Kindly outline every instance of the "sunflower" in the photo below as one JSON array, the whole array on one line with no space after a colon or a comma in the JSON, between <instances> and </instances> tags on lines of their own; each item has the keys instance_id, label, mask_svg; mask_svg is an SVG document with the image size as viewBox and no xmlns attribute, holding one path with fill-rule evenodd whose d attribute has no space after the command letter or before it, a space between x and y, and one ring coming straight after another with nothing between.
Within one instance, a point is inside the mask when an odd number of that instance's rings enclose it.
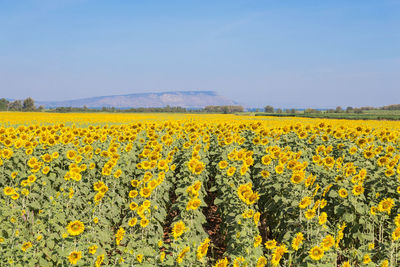
<instances>
[{"instance_id":1,"label":"sunflower","mask_svg":"<svg viewBox=\"0 0 400 267\"><path fill-rule=\"evenodd\" d=\"M261 176L264 178L268 178L270 176L270 172L266 170L262 170L264 171L261 171Z\"/></svg>"},{"instance_id":2,"label":"sunflower","mask_svg":"<svg viewBox=\"0 0 400 267\"><path fill-rule=\"evenodd\" d=\"M179 237L185 232L186 228L186 227L183 221L178 221L180 222L175 223L172 230L173 236L175 240Z\"/></svg>"},{"instance_id":3,"label":"sunflower","mask_svg":"<svg viewBox=\"0 0 400 267\"><path fill-rule=\"evenodd\" d=\"M68 257L69 262L74 265L80 260L82 256L82 252L80 251L74 251L70 253Z\"/></svg>"},{"instance_id":4,"label":"sunflower","mask_svg":"<svg viewBox=\"0 0 400 267\"><path fill-rule=\"evenodd\" d=\"M131 190L129 193L129 198L134 198L138 195L138 191L136 190Z\"/></svg>"},{"instance_id":5,"label":"sunflower","mask_svg":"<svg viewBox=\"0 0 400 267\"><path fill-rule=\"evenodd\" d=\"M279 166L278 164L275 168L275 172L278 174L282 174L284 171L284 167L285 169L284 165L279 164Z\"/></svg>"},{"instance_id":6,"label":"sunflower","mask_svg":"<svg viewBox=\"0 0 400 267\"><path fill-rule=\"evenodd\" d=\"M338 193L341 198L346 198L348 195L348 193L346 189L342 188L340 189L339 189Z\"/></svg>"},{"instance_id":7,"label":"sunflower","mask_svg":"<svg viewBox=\"0 0 400 267\"><path fill-rule=\"evenodd\" d=\"M123 238L125 234L125 231L121 226L115 235L116 239L116 244L119 245Z\"/></svg>"},{"instance_id":8,"label":"sunflower","mask_svg":"<svg viewBox=\"0 0 400 267\"><path fill-rule=\"evenodd\" d=\"M196 256L198 260L201 260L207 253L210 241L209 237L208 239L207 237L200 245L197 249L197 251Z\"/></svg>"},{"instance_id":9,"label":"sunflower","mask_svg":"<svg viewBox=\"0 0 400 267\"><path fill-rule=\"evenodd\" d=\"M298 184L302 182L305 177L305 176L304 172L294 172L291 178L291 182L294 184Z\"/></svg>"},{"instance_id":10,"label":"sunflower","mask_svg":"<svg viewBox=\"0 0 400 267\"><path fill-rule=\"evenodd\" d=\"M304 209L308 207L311 203L311 198L309 197L305 197L300 201L299 206L299 208Z\"/></svg>"},{"instance_id":11,"label":"sunflower","mask_svg":"<svg viewBox=\"0 0 400 267\"><path fill-rule=\"evenodd\" d=\"M223 259L219 259L214 266L215 267L227 267L229 263L228 259L226 257Z\"/></svg>"},{"instance_id":12,"label":"sunflower","mask_svg":"<svg viewBox=\"0 0 400 267\"><path fill-rule=\"evenodd\" d=\"M313 247L309 252L309 254L311 258L312 259L317 261L321 259L324 255L324 250L317 246Z\"/></svg>"},{"instance_id":13,"label":"sunflower","mask_svg":"<svg viewBox=\"0 0 400 267\"><path fill-rule=\"evenodd\" d=\"M93 245L88 248L89 253L93 255L94 254L96 253L98 247L96 246L98 245Z\"/></svg>"},{"instance_id":14,"label":"sunflower","mask_svg":"<svg viewBox=\"0 0 400 267\"><path fill-rule=\"evenodd\" d=\"M304 235L300 232L298 232L292 242L292 248L297 251L302 243L304 239Z\"/></svg>"},{"instance_id":15,"label":"sunflower","mask_svg":"<svg viewBox=\"0 0 400 267\"><path fill-rule=\"evenodd\" d=\"M261 256L257 259L256 267L264 267L267 263L267 259L265 257Z\"/></svg>"},{"instance_id":16,"label":"sunflower","mask_svg":"<svg viewBox=\"0 0 400 267\"><path fill-rule=\"evenodd\" d=\"M97 257L95 262L95 266L97 267L100 267L104 260L105 256L106 255L102 254L98 256Z\"/></svg>"},{"instance_id":17,"label":"sunflower","mask_svg":"<svg viewBox=\"0 0 400 267\"><path fill-rule=\"evenodd\" d=\"M357 196L363 193L364 191L364 186L363 188L362 184L357 184L359 185L354 186L352 192L355 196Z\"/></svg>"},{"instance_id":18,"label":"sunflower","mask_svg":"<svg viewBox=\"0 0 400 267\"><path fill-rule=\"evenodd\" d=\"M370 258L369 254L365 254L363 258L363 263L366 264L367 264L371 262L371 258Z\"/></svg>"},{"instance_id":19,"label":"sunflower","mask_svg":"<svg viewBox=\"0 0 400 267\"><path fill-rule=\"evenodd\" d=\"M322 241L320 245L322 249L322 250L326 251L330 249L335 243L335 238L331 235L327 235Z\"/></svg>"},{"instance_id":20,"label":"sunflower","mask_svg":"<svg viewBox=\"0 0 400 267\"><path fill-rule=\"evenodd\" d=\"M75 236L81 234L84 230L85 229L84 225L81 221L77 220L75 221L70 222L66 228L68 232L71 236Z\"/></svg>"},{"instance_id":21,"label":"sunflower","mask_svg":"<svg viewBox=\"0 0 400 267\"><path fill-rule=\"evenodd\" d=\"M185 255L190 251L190 247L186 246L188 247L183 248L181 252L179 253L177 258L176 260L178 264L181 264Z\"/></svg>"},{"instance_id":22,"label":"sunflower","mask_svg":"<svg viewBox=\"0 0 400 267\"><path fill-rule=\"evenodd\" d=\"M9 196L14 194L15 192L15 191L12 187L8 187L8 186L4 188L3 191L5 195Z\"/></svg>"},{"instance_id":23,"label":"sunflower","mask_svg":"<svg viewBox=\"0 0 400 267\"><path fill-rule=\"evenodd\" d=\"M201 202L198 198L193 198L195 199L191 199L188 203L186 209L187 210L195 210L200 206Z\"/></svg>"},{"instance_id":24,"label":"sunflower","mask_svg":"<svg viewBox=\"0 0 400 267\"><path fill-rule=\"evenodd\" d=\"M390 215L391 210L394 205L394 199L390 198L386 198L380 202L378 206L378 210L381 212L386 212Z\"/></svg>"},{"instance_id":25,"label":"sunflower","mask_svg":"<svg viewBox=\"0 0 400 267\"><path fill-rule=\"evenodd\" d=\"M273 249L276 247L277 243L275 239L271 240L268 241L264 243L266 244L264 244L266 249L272 250Z\"/></svg>"},{"instance_id":26,"label":"sunflower","mask_svg":"<svg viewBox=\"0 0 400 267\"><path fill-rule=\"evenodd\" d=\"M149 220L145 218L142 218L140 222L140 226L143 228L144 228L149 224Z\"/></svg>"},{"instance_id":27,"label":"sunflower","mask_svg":"<svg viewBox=\"0 0 400 267\"><path fill-rule=\"evenodd\" d=\"M233 176L236 170L236 168L232 166L227 170L227 176Z\"/></svg>"},{"instance_id":28,"label":"sunflower","mask_svg":"<svg viewBox=\"0 0 400 267\"><path fill-rule=\"evenodd\" d=\"M135 216L133 219L132 217L129 221L128 225L131 227L135 226L137 223L137 219Z\"/></svg>"},{"instance_id":29,"label":"sunflower","mask_svg":"<svg viewBox=\"0 0 400 267\"><path fill-rule=\"evenodd\" d=\"M308 220L312 219L315 215L315 210L313 209L309 209L305 212L305 216L307 220Z\"/></svg>"},{"instance_id":30,"label":"sunflower","mask_svg":"<svg viewBox=\"0 0 400 267\"><path fill-rule=\"evenodd\" d=\"M138 254L136 258L139 263L141 263L143 260L143 254Z\"/></svg>"},{"instance_id":31,"label":"sunflower","mask_svg":"<svg viewBox=\"0 0 400 267\"><path fill-rule=\"evenodd\" d=\"M260 214L261 216L260 212L256 212L254 215L253 219L256 226L257 224L258 226L258 223L260 219Z\"/></svg>"},{"instance_id":32,"label":"sunflower","mask_svg":"<svg viewBox=\"0 0 400 267\"><path fill-rule=\"evenodd\" d=\"M264 155L266 156L263 156L261 160L263 165L268 165L270 164L272 160L270 156L268 155Z\"/></svg>"},{"instance_id":33,"label":"sunflower","mask_svg":"<svg viewBox=\"0 0 400 267\"><path fill-rule=\"evenodd\" d=\"M225 169L228 165L227 161L223 160L224 161L220 161L218 164L219 168L221 169Z\"/></svg>"},{"instance_id":34,"label":"sunflower","mask_svg":"<svg viewBox=\"0 0 400 267\"><path fill-rule=\"evenodd\" d=\"M253 244L255 248L259 246L262 242L262 237L260 235L256 235L258 236L254 237L254 242Z\"/></svg>"},{"instance_id":35,"label":"sunflower","mask_svg":"<svg viewBox=\"0 0 400 267\"><path fill-rule=\"evenodd\" d=\"M67 151L67 158L71 160L73 160L76 156L76 152L74 150L71 150Z\"/></svg>"},{"instance_id":36,"label":"sunflower","mask_svg":"<svg viewBox=\"0 0 400 267\"><path fill-rule=\"evenodd\" d=\"M137 203L133 202L131 202L129 206L130 210L131 210L133 211L137 209L138 205Z\"/></svg>"},{"instance_id":37,"label":"sunflower","mask_svg":"<svg viewBox=\"0 0 400 267\"><path fill-rule=\"evenodd\" d=\"M26 250L32 247L32 243L30 242L25 242L21 247L21 251L22 249L25 253L26 251Z\"/></svg>"}]
</instances>

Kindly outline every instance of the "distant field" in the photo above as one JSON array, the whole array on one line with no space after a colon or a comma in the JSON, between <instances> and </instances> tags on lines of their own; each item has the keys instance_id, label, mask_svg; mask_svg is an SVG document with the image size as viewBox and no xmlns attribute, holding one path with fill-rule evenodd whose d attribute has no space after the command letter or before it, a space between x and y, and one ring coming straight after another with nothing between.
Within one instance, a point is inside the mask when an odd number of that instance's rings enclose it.
<instances>
[{"instance_id":1,"label":"distant field","mask_svg":"<svg viewBox=\"0 0 400 267\"><path fill-rule=\"evenodd\" d=\"M269 113L261 112L253 114L256 116L265 116L288 117L294 117L317 118L341 119L369 120L400 120L400 111L375 110L367 111L363 113L310 113L306 114L302 112L300 113Z\"/></svg>"}]
</instances>

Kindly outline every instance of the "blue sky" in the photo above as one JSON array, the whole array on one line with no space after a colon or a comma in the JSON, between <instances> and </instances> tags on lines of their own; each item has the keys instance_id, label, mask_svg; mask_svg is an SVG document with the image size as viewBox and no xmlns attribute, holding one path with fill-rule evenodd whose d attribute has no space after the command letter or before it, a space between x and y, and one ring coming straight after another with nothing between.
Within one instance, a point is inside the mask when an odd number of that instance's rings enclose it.
<instances>
[{"instance_id":1,"label":"blue sky","mask_svg":"<svg viewBox=\"0 0 400 267\"><path fill-rule=\"evenodd\" d=\"M357 1L337 0L333 1L279 0L158 1L86 0L0 0L0 97L23 98L30 96L37 100L65 100L92 96L178 90L213 90L247 106L260 107L270 104L276 107L312 107L317 108L343 106L378 106L400 102L400 0Z\"/></svg>"}]
</instances>

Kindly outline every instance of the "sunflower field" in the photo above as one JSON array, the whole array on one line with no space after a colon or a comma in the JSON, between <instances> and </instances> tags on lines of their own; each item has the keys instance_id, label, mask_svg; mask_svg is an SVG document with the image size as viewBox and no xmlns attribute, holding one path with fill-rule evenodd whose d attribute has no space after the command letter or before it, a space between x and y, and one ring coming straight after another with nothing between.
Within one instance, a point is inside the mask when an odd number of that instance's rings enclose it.
<instances>
[{"instance_id":1,"label":"sunflower field","mask_svg":"<svg viewBox=\"0 0 400 267\"><path fill-rule=\"evenodd\" d=\"M0 113L0 266L285 266L400 266L400 122L333 120L222 115L146 114L56 114L34 113Z\"/></svg>"}]
</instances>

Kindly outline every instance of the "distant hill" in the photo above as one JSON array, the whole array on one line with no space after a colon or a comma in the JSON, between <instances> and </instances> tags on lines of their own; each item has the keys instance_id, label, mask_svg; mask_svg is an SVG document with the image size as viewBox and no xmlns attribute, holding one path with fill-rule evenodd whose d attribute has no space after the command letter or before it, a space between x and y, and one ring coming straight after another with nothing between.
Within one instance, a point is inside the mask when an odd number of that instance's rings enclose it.
<instances>
[{"instance_id":1,"label":"distant hill","mask_svg":"<svg viewBox=\"0 0 400 267\"><path fill-rule=\"evenodd\" d=\"M178 106L186 108L203 108L210 105L238 105L238 103L220 95L213 91L174 91L170 92L150 93L103 96L79 99L64 101L36 101L37 106L42 105L47 108L66 107L81 107L85 106L89 108L99 108L104 107L127 108L152 107L162 107L169 106L174 107Z\"/></svg>"}]
</instances>

